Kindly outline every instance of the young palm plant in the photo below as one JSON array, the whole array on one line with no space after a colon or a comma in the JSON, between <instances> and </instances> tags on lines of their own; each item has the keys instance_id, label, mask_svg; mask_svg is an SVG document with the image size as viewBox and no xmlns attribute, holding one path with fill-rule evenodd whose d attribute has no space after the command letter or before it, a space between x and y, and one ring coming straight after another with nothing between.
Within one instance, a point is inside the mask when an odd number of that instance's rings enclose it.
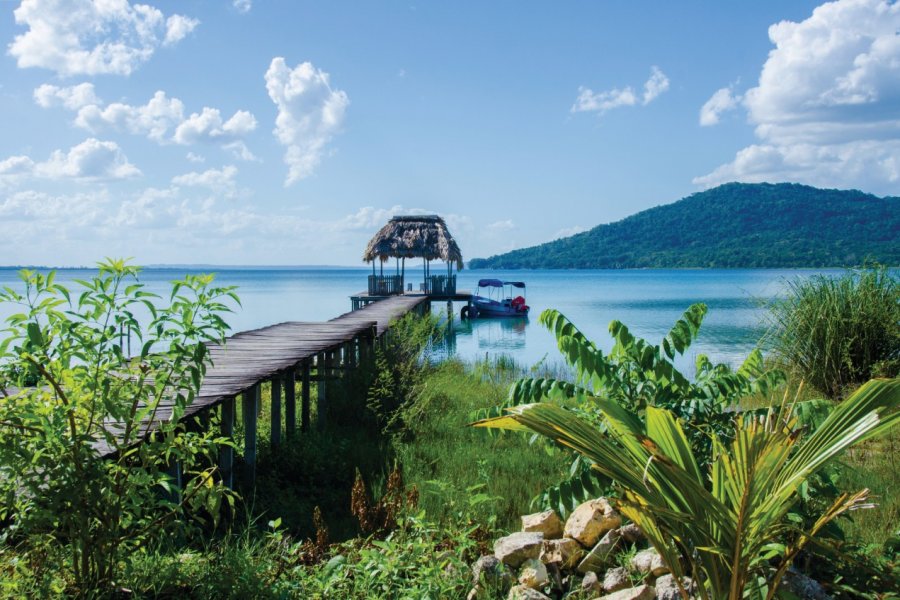
<instances>
[{"instance_id":1,"label":"young palm plant","mask_svg":"<svg viewBox=\"0 0 900 600\"><path fill-rule=\"evenodd\" d=\"M801 485L845 449L900 422L900 379L870 381L834 410L807 440L795 414L793 403L787 401L763 414L735 414L733 435L724 441L713 433L713 459L708 466L702 467L678 418L667 409L648 406L642 417L607 397L591 396L603 418L603 431L572 411L552 403L536 403L509 407L506 415L479 421L475 426L536 432L590 459L594 469L613 480L622 493L619 502L621 512L640 526L675 575L683 597L688 598L688 591L681 586L681 577L691 575L702 599L773 598L784 574L796 555L822 527L842 513L868 506L868 490L842 495L805 531L791 524L786 515L798 500Z\"/></svg>"}]
</instances>

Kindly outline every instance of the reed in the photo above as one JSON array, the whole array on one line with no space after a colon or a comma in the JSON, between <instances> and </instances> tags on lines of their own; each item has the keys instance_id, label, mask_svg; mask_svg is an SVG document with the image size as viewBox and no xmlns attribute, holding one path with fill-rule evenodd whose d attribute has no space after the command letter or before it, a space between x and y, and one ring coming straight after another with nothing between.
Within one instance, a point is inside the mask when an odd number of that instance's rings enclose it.
<instances>
[{"instance_id":1,"label":"reed","mask_svg":"<svg viewBox=\"0 0 900 600\"><path fill-rule=\"evenodd\" d=\"M852 388L875 376L896 377L900 363L900 284L896 274L883 267L847 272L840 277L818 276L794 279L788 283L789 294L771 305L769 338L776 356L797 379L802 379L831 399L840 399Z\"/></svg>"}]
</instances>

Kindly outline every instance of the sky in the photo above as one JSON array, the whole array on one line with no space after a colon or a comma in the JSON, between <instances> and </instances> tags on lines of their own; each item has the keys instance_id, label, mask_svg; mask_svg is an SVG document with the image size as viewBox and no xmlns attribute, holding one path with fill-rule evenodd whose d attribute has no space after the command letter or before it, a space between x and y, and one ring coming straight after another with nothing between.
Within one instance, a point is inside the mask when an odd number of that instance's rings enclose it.
<instances>
[{"instance_id":1,"label":"sky","mask_svg":"<svg viewBox=\"0 0 900 600\"><path fill-rule=\"evenodd\" d=\"M731 181L787 181L887 195L900 194L900 3L881 0L710 2L520 2L305 2L294 0L149 0L147 5L118 0L0 0L0 225L4 234L0 265L89 266L106 256L130 257L138 264L287 265L358 265L367 240L394 214L442 214L468 260L550 241Z\"/></svg>"}]
</instances>

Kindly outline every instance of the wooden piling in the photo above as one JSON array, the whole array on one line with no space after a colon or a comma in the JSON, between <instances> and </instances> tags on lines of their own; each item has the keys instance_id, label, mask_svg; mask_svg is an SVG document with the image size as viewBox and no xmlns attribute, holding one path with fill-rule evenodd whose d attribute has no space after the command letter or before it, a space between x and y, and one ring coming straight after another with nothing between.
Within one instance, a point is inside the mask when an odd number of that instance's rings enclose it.
<instances>
[{"instance_id":1,"label":"wooden piling","mask_svg":"<svg viewBox=\"0 0 900 600\"><path fill-rule=\"evenodd\" d=\"M289 439L295 434L296 428L296 414L295 373L293 369L289 369L284 375L285 408L286 434Z\"/></svg>"},{"instance_id":2,"label":"wooden piling","mask_svg":"<svg viewBox=\"0 0 900 600\"><path fill-rule=\"evenodd\" d=\"M244 431L244 441L245 483L251 486L255 484L255 475L257 452L257 408L259 401L260 385L258 384L247 390L242 393L242 411Z\"/></svg>"},{"instance_id":3,"label":"wooden piling","mask_svg":"<svg viewBox=\"0 0 900 600\"><path fill-rule=\"evenodd\" d=\"M282 434L282 378L277 376L271 379L271 443L273 447L280 445Z\"/></svg>"},{"instance_id":4,"label":"wooden piling","mask_svg":"<svg viewBox=\"0 0 900 600\"><path fill-rule=\"evenodd\" d=\"M219 468L224 485L233 489L233 447L226 445L220 447L219 452ZM235 409L235 399L232 397L223 401L221 405L221 433L223 437L232 438L234 431Z\"/></svg>"},{"instance_id":5,"label":"wooden piling","mask_svg":"<svg viewBox=\"0 0 900 600\"><path fill-rule=\"evenodd\" d=\"M310 383L311 359L306 359L302 364L301 404L301 431L306 432L309 430L310 422L310 395L311 397Z\"/></svg>"}]
</instances>

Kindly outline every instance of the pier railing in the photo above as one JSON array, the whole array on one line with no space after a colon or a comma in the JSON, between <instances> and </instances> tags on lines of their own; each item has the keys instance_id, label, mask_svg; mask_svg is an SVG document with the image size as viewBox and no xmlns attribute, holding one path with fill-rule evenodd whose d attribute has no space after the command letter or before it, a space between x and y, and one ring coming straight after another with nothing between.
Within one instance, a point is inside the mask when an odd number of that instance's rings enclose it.
<instances>
[{"instance_id":1,"label":"pier railing","mask_svg":"<svg viewBox=\"0 0 900 600\"><path fill-rule=\"evenodd\" d=\"M456 275L433 275L425 279L425 293L428 295L438 295L436 296L452 295L456 293Z\"/></svg>"},{"instance_id":2,"label":"pier railing","mask_svg":"<svg viewBox=\"0 0 900 600\"><path fill-rule=\"evenodd\" d=\"M374 296L381 296L398 295L403 293L403 275L368 275L368 294Z\"/></svg>"}]
</instances>

